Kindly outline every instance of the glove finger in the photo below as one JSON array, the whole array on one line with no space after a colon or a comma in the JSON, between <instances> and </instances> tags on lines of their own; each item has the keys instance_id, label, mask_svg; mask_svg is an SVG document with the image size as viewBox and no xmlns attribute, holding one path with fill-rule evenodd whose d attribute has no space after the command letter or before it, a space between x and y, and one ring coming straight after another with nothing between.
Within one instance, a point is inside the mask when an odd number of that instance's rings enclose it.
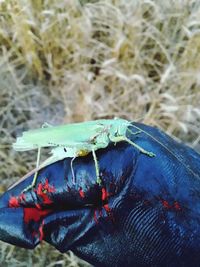
<instances>
[{"instance_id":1,"label":"glove finger","mask_svg":"<svg viewBox=\"0 0 200 267\"><path fill-rule=\"evenodd\" d=\"M76 210L64 211L57 212L45 217L42 223L42 236L45 241L52 245L62 253L63 253L69 250L73 251L76 255L96 266L108 266L107 264L112 258L112 262L117 262L120 254L120 249L119 242L124 235L123 230L118 228L116 223L111 219L113 219L110 213L104 209L85 208ZM114 252L110 247L115 247Z\"/></svg>"},{"instance_id":2,"label":"glove finger","mask_svg":"<svg viewBox=\"0 0 200 267\"><path fill-rule=\"evenodd\" d=\"M40 239L39 235L33 235L29 228L26 226L29 226L24 223L24 218L25 212L23 208L12 209L8 208L1 208L0 211L0 239L5 242L25 248L33 249L40 241Z\"/></svg>"}]
</instances>

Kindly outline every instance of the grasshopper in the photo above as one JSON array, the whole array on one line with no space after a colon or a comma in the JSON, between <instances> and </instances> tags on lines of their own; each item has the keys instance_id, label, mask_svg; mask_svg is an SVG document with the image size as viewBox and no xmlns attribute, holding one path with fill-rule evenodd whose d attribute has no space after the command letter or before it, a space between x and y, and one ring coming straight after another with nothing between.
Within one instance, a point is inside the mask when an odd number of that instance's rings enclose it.
<instances>
[{"instance_id":1,"label":"grasshopper","mask_svg":"<svg viewBox=\"0 0 200 267\"><path fill-rule=\"evenodd\" d=\"M129 127L132 123L124 119L115 118L117 119L104 119L85 122L68 124L57 126L53 126L45 124L42 128L23 132L22 136L17 138L16 142L13 144L13 148L17 151L25 151L34 149L38 149L37 162L37 169L51 164L65 158L72 158L71 163L71 168L73 180L75 184L75 175L73 169L73 162L76 157L85 156L92 152L96 172L97 184L101 184L98 160L95 152L99 149L106 148L110 142L116 143L124 141L130 144L144 154L150 157L156 156L153 152L149 152L130 140L127 136L127 131L128 131L135 135L141 132L139 129L136 133L130 131ZM52 155L40 165L41 147L52 147L51 153ZM31 185L24 189L24 192L34 187L36 183L38 172L36 171Z\"/></svg>"}]
</instances>

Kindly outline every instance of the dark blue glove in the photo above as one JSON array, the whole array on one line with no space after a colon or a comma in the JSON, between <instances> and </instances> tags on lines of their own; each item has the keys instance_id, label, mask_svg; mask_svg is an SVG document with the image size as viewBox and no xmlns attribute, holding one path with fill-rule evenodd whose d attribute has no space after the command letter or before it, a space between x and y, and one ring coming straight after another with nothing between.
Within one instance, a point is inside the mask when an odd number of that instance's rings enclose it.
<instances>
[{"instance_id":1,"label":"dark blue glove","mask_svg":"<svg viewBox=\"0 0 200 267\"><path fill-rule=\"evenodd\" d=\"M142 124L133 123L143 130L140 134L129 136L134 142L143 148L156 154L156 157L149 157L127 143L123 142L112 144L107 148L96 151L100 169L102 184L97 185L94 161L92 155L76 158L73 163L73 167L76 179L74 183L71 171L71 159L68 158L51 165L41 170L38 175L36 187L25 193L21 193L32 181L32 175L9 190L0 198L0 239L11 244L27 248L34 248L42 239L56 247L59 251L64 252L71 250L77 255L95 266L150 266L175 267L186 266L196 267L200 266L200 155L184 145L178 143L159 130Z\"/></svg>"}]
</instances>

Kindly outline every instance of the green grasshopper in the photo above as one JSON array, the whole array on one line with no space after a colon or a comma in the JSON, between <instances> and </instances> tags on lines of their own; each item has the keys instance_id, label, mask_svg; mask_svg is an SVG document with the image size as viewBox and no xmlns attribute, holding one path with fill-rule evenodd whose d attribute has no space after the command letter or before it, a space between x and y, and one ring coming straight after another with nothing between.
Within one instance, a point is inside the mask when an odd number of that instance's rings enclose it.
<instances>
[{"instance_id":1,"label":"green grasshopper","mask_svg":"<svg viewBox=\"0 0 200 267\"><path fill-rule=\"evenodd\" d=\"M38 149L37 164L37 169L44 167L65 158L72 158L71 163L71 168L73 180L75 184L75 177L73 169L73 162L76 157L85 156L92 152L95 166L97 182L100 186L101 182L98 162L95 151L102 148L106 148L110 142L117 143L123 141L125 141L133 146L142 153L151 157L155 156L155 154L144 149L129 139L126 135L128 131L135 135L140 133L140 130L134 133L130 131L129 126L131 126L131 122L121 119L115 118L117 119L105 119L85 122L68 124L54 127L49 125L44 125L45 127L38 129L23 132L22 136L17 138L16 142L13 144L13 148L17 151L25 151L34 149ZM51 151L52 155L40 165L39 165L41 150L42 147L53 147ZM34 187L37 179L38 171L36 171L31 185L24 189L24 192Z\"/></svg>"}]
</instances>

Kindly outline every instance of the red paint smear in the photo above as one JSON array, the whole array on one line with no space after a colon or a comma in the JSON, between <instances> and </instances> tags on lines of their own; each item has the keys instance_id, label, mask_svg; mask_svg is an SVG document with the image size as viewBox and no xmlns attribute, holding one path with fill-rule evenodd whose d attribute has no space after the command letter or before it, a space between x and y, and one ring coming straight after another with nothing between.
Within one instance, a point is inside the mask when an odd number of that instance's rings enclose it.
<instances>
[{"instance_id":1,"label":"red paint smear","mask_svg":"<svg viewBox=\"0 0 200 267\"><path fill-rule=\"evenodd\" d=\"M40 233L39 239L41 242L44 238L44 232L43 231L44 221L42 221L42 223L40 227L39 228L39 235Z\"/></svg>"},{"instance_id":2,"label":"red paint smear","mask_svg":"<svg viewBox=\"0 0 200 267\"><path fill-rule=\"evenodd\" d=\"M169 204L170 203L165 200L161 200L163 207L165 207L167 209L171 209L171 205Z\"/></svg>"},{"instance_id":3,"label":"red paint smear","mask_svg":"<svg viewBox=\"0 0 200 267\"><path fill-rule=\"evenodd\" d=\"M93 217L96 224L98 224L97 214L97 210L94 211L94 216Z\"/></svg>"},{"instance_id":4,"label":"red paint smear","mask_svg":"<svg viewBox=\"0 0 200 267\"><path fill-rule=\"evenodd\" d=\"M14 197L12 196L9 201L8 205L10 205L8 206L12 208L15 207L16 208L20 206L21 202L25 201L25 194L20 194L20 196L18 197Z\"/></svg>"},{"instance_id":5,"label":"red paint smear","mask_svg":"<svg viewBox=\"0 0 200 267\"><path fill-rule=\"evenodd\" d=\"M24 222L26 223L30 223L28 222L33 221L37 222L41 220L41 218L47 215L51 212L53 211L51 210L40 210L36 208L24 208Z\"/></svg>"},{"instance_id":6,"label":"red paint smear","mask_svg":"<svg viewBox=\"0 0 200 267\"><path fill-rule=\"evenodd\" d=\"M48 180L47 178L45 181L45 184L39 183L39 184L36 191L37 195L41 197L43 199L43 203L46 204L51 204L53 201L48 197L47 193L50 193L55 192L55 188L54 187L49 185Z\"/></svg>"},{"instance_id":7,"label":"red paint smear","mask_svg":"<svg viewBox=\"0 0 200 267\"><path fill-rule=\"evenodd\" d=\"M165 209L170 209L178 211L181 211L182 210L181 206L178 201L175 201L172 206L171 204L170 206L169 202L168 202L165 200L161 200L163 207L167 208Z\"/></svg>"},{"instance_id":8,"label":"red paint smear","mask_svg":"<svg viewBox=\"0 0 200 267\"><path fill-rule=\"evenodd\" d=\"M25 201L25 194L23 193L21 194L20 194L19 198L19 202L21 202Z\"/></svg>"},{"instance_id":9,"label":"red paint smear","mask_svg":"<svg viewBox=\"0 0 200 267\"><path fill-rule=\"evenodd\" d=\"M99 209L99 216L102 217L103 216L102 212L102 208L100 211Z\"/></svg>"},{"instance_id":10,"label":"red paint smear","mask_svg":"<svg viewBox=\"0 0 200 267\"><path fill-rule=\"evenodd\" d=\"M13 197L13 195L9 200L8 206L11 208L14 208L15 206L15 208L20 206L19 201L17 197Z\"/></svg>"},{"instance_id":11,"label":"red paint smear","mask_svg":"<svg viewBox=\"0 0 200 267\"><path fill-rule=\"evenodd\" d=\"M106 212L110 212L111 210L108 204L106 204L103 206L106 211Z\"/></svg>"},{"instance_id":12,"label":"red paint smear","mask_svg":"<svg viewBox=\"0 0 200 267\"><path fill-rule=\"evenodd\" d=\"M102 201L103 201L107 200L109 195L105 188L102 188Z\"/></svg>"},{"instance_id":13,"label":"red paint smear","mask_svg":"<svg viewBox=\"0 0 200 267\"><path fill-rule=\"evenodd\" d=\"M41 205L37 203L35 205L38 209L42 209Z\"/></svg>"},{"instance_id":14,"label":"red paint smear","mask_svg":"<svg viewBox=\"0 0 200 267\"><path fill-rule=\"evenodd\" d=\"M175 200L174 205L175 210L180 211L181 209L181 208L180 204L176 201Z\"/></svg>"},{"instance_id":15,"label":"red paint smear","mask_svg":"<svg viewBox=\"0 0 200 267\"><path fill-rule=\"evenodd\" d=\"M82 189L81 187L79 190L79 194L81 198L84 198L85 196L85 194L83 190Z\"/></svg>"}]
</instances>

